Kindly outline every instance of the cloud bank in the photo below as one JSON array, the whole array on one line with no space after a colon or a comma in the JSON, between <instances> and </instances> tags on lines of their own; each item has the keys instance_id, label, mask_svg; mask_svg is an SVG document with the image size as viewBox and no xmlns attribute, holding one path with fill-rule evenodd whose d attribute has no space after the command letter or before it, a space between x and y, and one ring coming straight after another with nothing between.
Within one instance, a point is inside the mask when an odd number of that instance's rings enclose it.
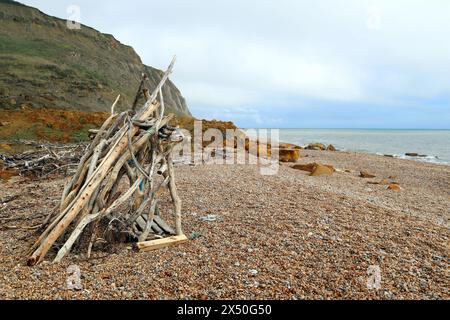
<instances>
[{"instance_id":1,"label":"cloud bank","mask_svg":"<svg viewBox=\"0 0 450 320\"><path fill-rule=\"evenodd\" d=\"M172 55L177 54L178 62L173 79L184 95L194 115L198 117L231 120L244 127L365 127L388 128L450 128L450 18L450 2L446 0L351 0L287 1L249 0L245 1L191 0L146 1L142 0L116 1L59 0L49 1L24 0L26 4L36 7L49 14L63 18L68 17L67 7L74 4L81 8L81 22L104 32L113 34L121 42L133 46L146 64L161 68L166 66Z\"/></svg>"}]
</instances>

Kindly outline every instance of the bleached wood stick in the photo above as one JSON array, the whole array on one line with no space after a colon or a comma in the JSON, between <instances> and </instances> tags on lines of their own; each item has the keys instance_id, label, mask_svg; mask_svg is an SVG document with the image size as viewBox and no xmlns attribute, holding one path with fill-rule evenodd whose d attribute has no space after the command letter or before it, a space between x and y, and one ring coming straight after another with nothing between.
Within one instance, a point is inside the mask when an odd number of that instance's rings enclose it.
<instances>
[{"instance_id":1,"label":"bleached wood stick","mask_svg":"<svg viewBox=\"0 0 450 320\"><path fill-rule=\"evenodd\" d=\"M85 205L93 191L94 191L103 180L108 173L109 169L127 148L127 139L126 134L128 130L127 126L123 126L125 127L119 131L120 138L105 157L102 163L98 167L90 179L86 183L85 187L81 190L78 196L74 201L73 205L69 206L64 214L64 216L47 237L31 256L28 260L28 265L34 266L42 261L50 248L55 242L65 231L70 224L80 212ZM144 120L151 115L158 106L158 104L154 104L143 112L137 120ZM135 135L139 129L135 128L134 127L133 131Z\"/></svg>"},{"instance_id":2,"label":"bleached wood stick","mask_svg":"<svg viewBox=\"0 0 450 320\"><path fill-rule=\"evenodd\" d=\"M106 145L107 140L102 140L96 148L92 157L87 176L88 180L92 175L93 173L96 168L99 158L100 155L103 149Z\"/></svg>"},{"instance_id":3,"label":"bleached wood stick","mask_svg":"<svg viewBox=\"0 0 450 320\"><path fill-rule=\"evenodd\" d=\"M138 113L134 118L133 120L138 120L140 117L141 113L149 107L155 100L160 90L165 83L168 79L173 70L176 60L176 56L174 56L171 63L162 78L160 82L142 109Z\"/></svg>"},{"instance_id":4,"label":"bleached wood stick","mask_svg":"<svg viewBox=\"0 0 450 320\"><path fill-rule=\"evenodd\" d=\"M163 180L160 184L155 187L153 192L145 198L139 209L135 212L132 215L127 221L128 225L132 226L136 221L138 217L142 215L146 207L154 197L155 194L162 188L168 185L169 181L169 180L168 176L167 178Z\"/></svg>"},{"instance_id":5,"label":"bleached wood stick","mask_svg":"<svg viewBox=\"0 0 450 320\"><path fill-rule=\"evenodd\" d=\"M87 259L90 259L92 251L92 248L95 242L97 227L98 229L99 220L96 220L94 223L93 228L92 226L92 231L90 239L88 246L87 255Z\"/></svg>"},{"instance_id":6,"label":"bleached wood stick","mask_svg":"<svg viewBox=\"0 0 450 320\"><path fill-rule=\"evenodd\" d=\"M117 209L119 206L130 198L138 186L140 182L139 179L126 193L113 203L110 207L99 212L95 214L90 214L82 219L82 220L77 226L67 241L59 251L55 259L54 258L54 263L59 263L64 257L71 249L74 243L79 237L86 226L100 217L109 214L113 211Z\"/></svg>"},{"instance_id":7,"label":"bleached wood stick","mask_svg":"<svg viewBox=\"0 0 450 320\"><path fill-rule=\"evenodd\" d=\"M63 206L66 197L72 189L74 184L78 179L80 174L83 169L86 162L91 156L95 148L101 140L103 132L105 132L107 128L109 128L112 123L116 117L115 115L111 115L103 124L99 131L99 132L91 143L91 144L86 151L84 155L80 161L78 169L76 173L71 180L66 186L63 193L61 200L61 211L65 209Z\"/></svg>"},{"instance_id":8,"label":"bleached wood stick","mask_svg":"<svg viewBox=\"0 0 450 320\"><path fill-rule=\"evenodd\" d=\"M140 127L142 129L147 130L151 128L156 124L156 120L154 119L153 119L149 121L141 122L133 121L133 125Z\"/></svg>"},{"instance_id":9,"label":"bleached wood stick","mask_svg":"<svg viewBox=\"0 0 450 320\"><path fill-rule=\"evenodd\" d=\"M105 201L109 202L114 198L119 188L120 184L121 181L126 172L123 168L122 168L117 177L116 181L109 192L109 198ZM136 180L135 178L135 180L129 185L133 185ZM98 200L101 198L99 197L96 199ZM99 200L98 203L100 202Z\"/></svg>"},{"instance_id":10,"label":"bleached wood stick","mask_svg":"<svg viewBox=\"0 0 450 320\"><path fill-rule=\"evenodd\" d=\"M172 235L175 235L175 232L160 216L156 215L155 214L154 220L157 225L165 232Z\"/></svg>"},{"instance_id":11,"label":"bleached wood stick","mask_svg":"<svg viewBox=\"0 0 450 320\"><path fill-rule=\"evenodd\" d=\"M155 250L184 243L188 241L187 237L184 235L180 235L171 237L168 238L155 240L144 242L137 243L136 247L139 251L143 252Z\"/></svg>"},{"instance_id":12,"label":"bleached wood stick","mask_svg":"<svg viewBox=\"0 0 450 320\"><path fill-rule=\"evenodd\" d=\"M125 165L131 158L131 154L125 152L121 157L115 164L99 197L103 201L105 200L107 195L113 186L116 182L119 174L122 169ZM135 150L140 150L148 140L149 134L145 132L134 144Z\"/></svg>"},{"instance_id":13,"label":"bleached wood stick","mask_svg":"<svg viewBox=\"0 0 450 320\"><path fill-rule=\"evenodd\" d=\"M102 137L103 137L108 140L107 144L110 145L114 145L120 137L119 132L120 134L120 128L122 128L124 124L124 119L126 119L128 112L124 112L116 116L116 120L110 125L107 131L102 133Z\"/></svg>"},{"instance_id":14,"label":"bleached wood stick","mask_svg":"<svg viewBox=\"0 0 450 320\"><path fill-rule=\"evenodd\" d=\"M144 72L142 75L142 79L140 83L139 87L135 96L135 99L133 103L132 108L131 110L133 114L136 112L137 106L140 98L143 92L145 81L147 80L147 76Z\"/></svg>"},{"instance_id":15,"label":"bleached wood stick","mask_svg":"<svg viewBox=\"0 0 450 320\"><path fill-rule=\"evenodd\" d=\"M127 137L128 139L128 145L129 153L134 162L136 169L149 181L153 180L151 178L153 171L150 172L150 175L146 173L140 165L135 156L135 152L133 148L133 144L129 141L131 141L132 134L129 132ZM153 134L157 134L158 131L165 125L170 122L171 118L172 120L174 116L173 114L169 114L168 116L164 117L164 119L160 120L152 129L148 130L146 134L150 137ZM132 126L132 124L131 120L129 120L130 126ZM153 168L154 164L153 165L151 168ZM154 159L154 157L151 158Z\"/></svg>"},{"instance_id":16,"label":"bleached wood stick","mask_svg":"<svg viewBox=\"0 0 450 320\"><path fill-rule=\"evenodd\" d=\"M85 165L82 165L84 166L80 168L81 170L78 179L72 186L72 190L66 197L64 201L61 205L61 211L63 212L74 199L83 185L87 172L89 168ZM86 163L91 159L90 157Z\"/></svg>"},{"instance_id":17,"label":"bleached wood stick","mask_svg":"<svg viewBox=\"0 0 450 320\"><path fill-rule=\"evenodd\" d=\"M159 168L157 172L159 175L163 175L168 169L168 167L166 163L165 163L161 165L160 170Z\"/></svg>"},{"instance_id":18,"label":"bleached wood stick","mask_svg":"<svg viewBox=\"0 0 450 320\"><path fill-rule=\"evenodd\" d=\"M111 108L111 115L114 116L115 114L115 108L120 99L121 95L119 94L116 99Z\"/></svg>"},{"instance_id":19,"label":"bleached wood stick","mask_svg":"<svg viewBox=\"0 0 450 320\"><path fill-rule=\"evenodd\" d=\"M135 170L131 168L127 161L124 165L124 167L125 169L131 185L132 185L137 178L137 176Z\"/></svg>"},{"instance_id":20,"label":"bleached wood stick","mask_svg":"<svg viewBox=\"0 0 450 320\"><path fill-rule=\"evenodd\" d=\"M168 173L170 179L169 182L169 188L171 196L174 206L174 211L176 227L176 233L177 235L181 235L183 234L181 222L181 207L182 205L181 200L178 195L177 190L175 179L174 169L172 157L172 153L169 153L167 157Z\"/></svg>"},{"instance_id":21,"label":"bleached wood stick","mask_svg":"<svg viewBox=\"0 0 450 320\"><path fill-rule=\"evenodd\" d=\"M156 209L158 202L157 200L153 198L151 206L149 213L147 217L147 223L145 228L143 231L143 232L139 238L139 242L145 241L148 237L151 230L152 225L154 221L154 217Z\"/></svg>"},{"instance_id":22,"label":"bleached wood stick","mask_svg":"<svg viewBox=\"0 0 450 320\"><path fill-rule=\"evenodd\" d=\"M68 253L87 225L106 216L111 216L120 200L127 201L141 185L143 177L138 178L127 192L122 196L115 194L120 182L118 178L117 171L124 173L130 170L127 162L130 157L134 160L136 168L140 169L141 165L148 154L148 145L152 147L153 154L150 166L142 171L150 175L140 174L146 177L150 193L145 202L151 201L151 208L147 219L149 223L141 236L148 236L148 226L151 226L155 215L157 199L156 194L158 187L168 184L174 204L177 227L177 233L181 235L181 201L178 197L173 176L173 163L167 166L168 171L172 170L156 189L154 186L153 178L159 159L165 160L166 152L172 163L170 143L160 140L169 135L167 130L159 130L166 125L173 115L164 118L165 109L162 88L172 71L175 61L175 56L163 77L151 96L148 95L148 91L144 92L147 101L130 122L146 123L158 108L156 100L159 93L161 110L153 128L149 128L147 133L152 139L146 140L140 148L136 148L135 142L140 140L141 136L133 141L136 134L143 131L132 123L125 122L127 116L124 112L119 117L111 116L108 125L106 121L85 154L83 164L79 166L77 173L66 187L61 200L62 209L60 214L47 229L33 247L35 249L28 260L28 265L34 265L42 261L48 251L74 221L78 220L69 238L58 253L55 261L59 261ZM114 108L120 97L119 95L110 111L114 114ZM147 203L142 203L137 211L143 210ZM89 245L89 252L91 251L93 240ZM105 142L109 147L104 149ZM164 151L162 146L168 146ZM90 165L86 164L89 159ZM130 216L126 214L125 219ZM163 137L158 137L161 133ZM105 203L101 203L103 199Z\"/></svg>"}]
</instances>

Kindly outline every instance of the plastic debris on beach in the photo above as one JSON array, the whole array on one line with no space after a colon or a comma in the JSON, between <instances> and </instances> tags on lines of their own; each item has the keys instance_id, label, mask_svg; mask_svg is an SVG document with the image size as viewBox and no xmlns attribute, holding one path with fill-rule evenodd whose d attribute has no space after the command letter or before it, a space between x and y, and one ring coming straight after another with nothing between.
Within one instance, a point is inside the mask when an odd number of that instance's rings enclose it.
<instances>
[{"instance_id":1,"label":"plastic debris on beach","mask_svg":"<svg viewBox=\"0 0 450 320\"><path fill-rule=\"evenodd\" d=\"M216 215L207 215L209 216L199 218L200 221L205 222L216 222L218 220L218 216Z\"/></svg>"}]
</instances>

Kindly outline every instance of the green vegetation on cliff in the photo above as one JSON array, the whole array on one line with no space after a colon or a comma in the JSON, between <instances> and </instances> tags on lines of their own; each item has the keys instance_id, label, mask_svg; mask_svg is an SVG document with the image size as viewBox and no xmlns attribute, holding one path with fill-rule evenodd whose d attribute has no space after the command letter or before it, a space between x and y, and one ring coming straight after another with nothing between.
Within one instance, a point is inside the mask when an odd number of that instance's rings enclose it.
<instances>
[{"instance_id":1,"label":"green vegetation on cliff","mask_svg":"<svg viewBox=\"0 0 450 320\"><path fill-rule=\"evenodd\" d=\"M151 83L154 87L162 76L162 71L144 65L140 58L132 48L122 44L110 35L103 34L84 25L80 30L72 30L67 27L65 20L49 16L35 9L10 0L0 0L0 109L37 108L55 108L82 111L107 111L119 92L123 97L118 109L127 109L132 103L143 72L148 74ZM169 82L164 89L164 96L169 112L182 116L190 116L185 100L173 83Z\"/></svg>"}]
</instances>

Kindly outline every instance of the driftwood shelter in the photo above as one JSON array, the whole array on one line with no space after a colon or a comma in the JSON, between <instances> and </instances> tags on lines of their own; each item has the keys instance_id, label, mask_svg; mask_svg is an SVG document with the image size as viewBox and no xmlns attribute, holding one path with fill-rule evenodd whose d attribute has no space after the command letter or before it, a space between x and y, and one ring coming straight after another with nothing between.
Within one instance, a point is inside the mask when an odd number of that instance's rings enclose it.
<instances>
[{"instance_id":1,"label":"driftwood shelter","mask_svg":"<svg viewBox=\"0 0 450 320\"><path fill-rule=\"evenodd\" d=\"M111 108L111 115L99 130L94 132L95 136L81 159L76 172L64 189L59 210L49 216L45 225L45 229L30 250L28 261L28 265L33 266L43 261L50 249L59 244L54 262L59 262L70 252L74 245L83 238L87 244L87 255L90 256L93 244L96 240L96 231L105 226L113 230L119 238L135 242L138 250L151 250L186 241L181 225L181 201L177 193L172 156L175 145L183 140L183 136L178 129L168 125L173 115L166 116L162 89L173 69L175 61L175 57L157 87L151 95L146 88L146 75L142 80L134 104L129 111L118 114L114 112L119 96ZM158 208L158 192L163 188L168 188L173 208L175 227L170 227L163 219ZM145 103L139 110L138 105L140 95L145 97ZM157 240L147 241L151 237Z\"/></svg>"}]
</instances>

